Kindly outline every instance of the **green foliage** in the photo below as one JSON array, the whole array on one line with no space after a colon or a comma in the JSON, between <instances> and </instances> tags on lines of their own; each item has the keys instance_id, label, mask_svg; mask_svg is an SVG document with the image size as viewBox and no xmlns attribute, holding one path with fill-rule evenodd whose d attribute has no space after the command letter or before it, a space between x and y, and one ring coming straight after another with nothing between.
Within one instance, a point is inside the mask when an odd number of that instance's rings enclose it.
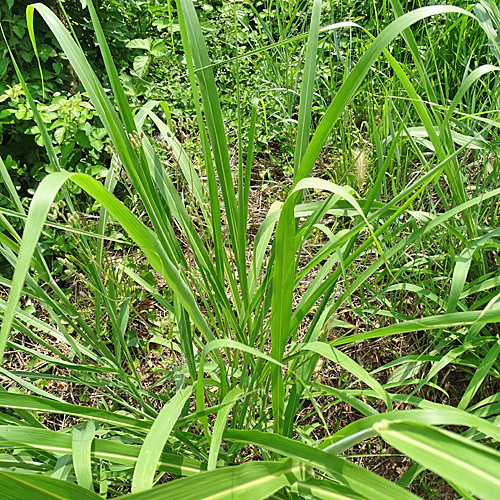
<instances>
[{"instance_id":1,"label":"green foliage","mask_svg":"<svg viewBox=\"0 0 500 500\"><path fill-rule=\"evenodd\" d=\"M99 178L105 175L106 170L102 163L109 160L109 154L105 154L108 145L105 128L98 126L97 113L91 104L79 93L69 96L64 96L55 92L49 104L38 104L37 108L41 118L55 145L55 152L60 156L61 166L70 171L78 171L88 173ZM20 136L17 140L11 136L11 140L21 143L26 135L33 135L36 143L40 146L44 146L42 137L38 126L31 126L34 121L33 114L25 98L21 85L16 85L7 90L0 98L0 102L6 102L10 107L4 109L4 125L16 125L16 131ZM45 176L45 172L31 169L29 173L31 180L39 181ZM50 165L46 164L45 171L52 172ZM29 187L30 181L20 177ZM37 165L40 169L43 165Z\"/></svg>"},{"instance_id":2,"label":"green foliage","mask_svg":"<svg viewBox=\"0 0 500 500\"><path fill-rule=\"evenodd\" d=\"M35 120L27 129L45 148L49 173L34 192L27 217L12 176L16 160L0 161L3 184L21 228L0 217L0 251L15 273L0 280L9 291L8 302L0 300L0 353L10 390L0 390L0 459L6 470L0 474L0 487L16 496L99 497L164 498L275 498L412 499L417 495L406 489L425 468L440 475L461 497L494 499L500 492L498 393L489 391L485 381L499 377L497 326L500 322L498 264L498 111L495 10L482 1L472 12L453 6L429 6L405 12L398 0L378 6L368 1L341 4L349 11L371 14L368 35L352 22L322 26L326 10L315 0L310 16L305 2L246 5L203 4L200 18L191 0L161 7L152 2L105 4L116 11L141 9L136 32L124 35L131 17L117 36L131 51L129 68L106 41L111 28L89 0L81 16L89 15L106 71L105 86L61 18L41 3L28 8L27 27L34 40L36 17L47 23L84 89L72 96L54 95L50 104L36 102L19 71L20 87L5 89L5 119ZM285 186L254 229L250 193L264 129L270 147L277 136L290 138L282 152ZM48 222L64 212L72 224L64 229L79 238L64 266L79 275L73 286L84 285L86 306L68 295L51 273L43 248ZM363 452L365 442L378 437L414 461L397 484L345 458L345 451ZM180 43L186 64L177 96L190 91L190 102L170 102L153 83L164 59L180 68ZM168 328L149 323L140 332L134 323L149 320L137 312L137 287L143 287L164 310ZM82 224L71 192L80 190L93 199L99 212L91 231ZM282 121L276 124L257 82L265 76L282 86L275 91ZM108 256L110 233L118 226L140 254ZM193 112L191 139L200 143L188 151L176 121L183 111ZM234 45L229 51L203 35L227 33ZM111 143L113 158L101 180L100 154ZM382 359L377 365L357 353L376 344ZM456 369L467 382L454 391L445 378ZM52 383L71 386L72 403L50 388ZM15 370L11 349L32 361ZM78 419L51 431L55 415ZM34 300L38 308L19 308L21 296ZM142 78L143 89L132 88L126 75ZM398 350L410 346L410 353L397 354L390 341L401 338ZM232 61L212 65L220 50ZM331 46L335 48L336 65L325 63ZM148 364L152 344L159 346L152 368ZM164 151L158 151L152 136L158 130ZM338 171L324 166L333 153ZM119 194L123 186L132 192L132 202ZM360 415L344 426L346 411ZM245 61L255 54L260 71ZM330 382L329 365L341 374ZM259 131L259 110L268 113ZM149 33L156 28L167 36Z\"/></svg>"},{"instance_id":3,"label":"green foliage","mask_svg":"<svg viewBox=\"0 0 500 500\"><path fill-rule=\"evenodd\" d=\"M147 74L150 65L154 58L166 57L166 47L164 41L160 39L154 40L150 38L145 39L135 39L128 42L126 46L129 48L145 50L146 54L135 57L133 64L134 71L138 78L142 78Z\"/></svg>"},{"instance_id":4,"label":"green foliage","mask_svg":"<svg viewBox=\"0 0 500 500\"><path fill-rule=\"evenodd\" d=\"M27 32L25 11L30 2L27 0L3 1L0 7L0 15L5 38L0 37L0 92L4 92L7 87L7 82L15 81L15 73L8 52L8 47L13 51L22 68L26 78L34 84L34 93L41 92L41 88L38 69L35 56ZM54 47L54 39L51 33L43 23L37 23L40 38L39 55L46 69L48 79L52 81L52 89L61 86L67 80L67 76L63 70L60 54Z\"/></svg>"}]
</instances>

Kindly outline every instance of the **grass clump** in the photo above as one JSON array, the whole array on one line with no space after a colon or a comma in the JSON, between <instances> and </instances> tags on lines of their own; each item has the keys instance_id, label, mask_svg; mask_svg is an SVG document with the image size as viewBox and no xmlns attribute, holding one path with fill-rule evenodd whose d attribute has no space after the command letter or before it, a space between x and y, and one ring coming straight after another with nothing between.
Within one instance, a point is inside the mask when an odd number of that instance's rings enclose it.
<instances>
[{"instance_id":1,"label":"grass clump","mask_svg":"<svg viewBox=\"0 0 500 500\"><path fill-rule=\"evenodd\" d=\"M497 414L498 339L497 214L497 81L498 9L491 3L479 2L472 11L453 6L418 6L405 13L397 0L377 13L381 23L359 57L344 61L344 72L330 82L323 116L314 111L318 93L326 94L315 73L324 66L323 35L342 39L343 29L362 30L358 24L342 22L322 27L322 2L314 0L311 13L297 2L298 22L309 21L294 41L304 40L292 162L282 181L284 191L255 225L250 192L256 188L254 169L262 103L257 98L244 108L237 97L247 90L236 78L235 139L232 158L217 81L192 0L179 0L175 9L187 66L199 143L198 158L175 137L167 103L151 100L134 109L130 106L92 1L86 2L112 90L104 89L76 39L53 12L42 3L27 7L28 28L37 53L32 17L39 14L51 30L79 78L112 144L113 160L102 182L83 172L65 170L20 70L18 76L54 171L38 185L27 214L2 159L0 172L16 211L1 216L0 251L15 273L0 279L10 296L1 302L0 351L7 390L0 391L1 487L10 497L65 498L289 498L416 499L416 478L428 468L464 498L497 499L500 489ZM57 198L63 198L79 244L71 258L85 289L85 312L51 272L39 242ZM403 455L405 465L396 482L363 467L363 461L344 457L377 442L381 454ZM98 203L99 215L90 232L73 204L73 184ZM106 254L110 226L119 228L143 257ZM471 32L477 42L477 66L462 54L464 34ZM142 293L164 314L160 323L151 325ZM136 198L133 203L115 195L120 178ZM22 231L15 230L6 215L23 220ZM20 297L28 297L36 310L19 307ZM36 363L15 369L16 356ZM319 167L337 160L340 173ZM153 140L151 130L161 135L162 153ZM451 388L448 381L455 373L460 384ZM362 116L349 126L353 109ZM236 74L245 57L237 54Z\"/></svg>"}]
</instances>

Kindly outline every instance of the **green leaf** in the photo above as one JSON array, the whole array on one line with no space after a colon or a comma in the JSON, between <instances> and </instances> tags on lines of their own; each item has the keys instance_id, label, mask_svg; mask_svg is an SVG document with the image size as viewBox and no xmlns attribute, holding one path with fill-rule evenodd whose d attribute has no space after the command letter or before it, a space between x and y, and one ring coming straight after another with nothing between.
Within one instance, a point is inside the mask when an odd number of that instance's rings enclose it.
<instances>
[{"instance_id":1,"label":"green leaf","mask_svg":"<svg viewBox=\"0 0 500 500\"><path fill-rule=\"evenodd\" d=\"M124 497L127 500L163 500L167 499L198 500L223 500L227 499L242 500L262 500L268 498L277 491L292 484L296 481L304 478L305 472L305 467L297 462L290 459L278 462L252 462L237 466L224 468L199 474L195 477L185 478L168 482L152 489Z\"/></svg>"},{"instance_id":2,"label":"green leaf","mask_svg":"<svg viewBox=\"0 0 500 500\"><path fill-rule=\"evenodd\" d=\"M161 57L165 56L167 51L166 48L165 44L163 40L154 40L152 44L151 45L150 53L155 57Z\"/></svg>"},{"instance_id":3,"label":"green leaf","mask_svg":"<svg viewBox=\"0 0 500 500\"><path fill-rule=\"evenodd\" d=\"M87 421L84 425L83 429L76 427L73 430L73 464L78 484L83 487L93 492L93 485L91 463L91 453L92 445L95 435L95 427L93 421Z\"/></svg>"},{"instance_id":4,"label":"green leaf","mask_svg":"<svg viewBox=\"0 0 500 500\"><path fill-rule=\"evenodd\" d=\"M463 409L467 408L472 399L481 386L482 382L488 375L493 364L497 361L500 354L500 340L497 340L489 350L475 371L473 376L458 405L458 408Z\"/></svg>"},{"instance_id":5,"label":"green leaf","mask_svg":"<svg viewBox=\"0 0 500 500\"><path fill-rule=\"evenodd\" d=\"M36 474L21 474L17 473L0 471L0 488L2 500L16 500L25 499L48 500L103 500L100 496L72 483Z\"/></svg>"},{"instance_id":6,"label":"green leaf","mask_svg":"<svg viewBox=\"0 0 500 500\"><path fill-rule=\"evenodd\" d=\"M229 414L235 403L236 403L243 392L238 386L230 390L222 402L223 408L218 411L217 416L212 435L212 439L210 445L209 457L207 470L215 470L221 441L223 433L227 425L227 419Z\"/></svg>"},{"instance_id":7,"label":"green leaf","mask_svg":"<svg viewBox=\"0 0 500 500\"><path fill-rule=\"evenodd\" d=\"M141 448L135 469L132 484L132 492L138 492L149 489L153 484L154 476L164 446L183 408L185 403L192 393L193 388L190 386L179 391L163 408L154 422Z\"/></svg>"},{"instance_id":8,"label":"green leaf","mask_svg":"<svg viewBox=\"0 0 500 500\"><path fill-rule=\"evenodd\" d=\"M82 130L78 130L76 134L75 135L75 140L77 144L83 148L88 148L90 145L90 141L88 136L86 132Z\"/></svg>"},{"instance_id":9,"label":"green leaf","mask_svg":"<svg viewBox=\"0 0 500 500\"><path fill-rule=\"evenodd\" d=\"M304 74L301 88L299 112L296 141L296 149L294 157L294 169L297 170L308 144L311 126L312 106L314 87L316 76L316 63L318 44L318 38L322 4L321 0L314 0L311 18L311 22L306 51L306 59L304 67Z\"/></svg>"},{"instance_id":10,"label":"green leaf","mask_svg":"<svg viewBox=\"0 0 500 500\"><path fill-rule=\"evenodd\" d=\"M127 48L143 49L144 50L150 51L152 45L152 41L151 37L146 39L136 39L129 41L126 45Z\"/></svg>"},{"instance_id":11,"label":"green leaf","mask_svg":"<svg viewBox=\"0 0 500 500\"><path fill-rule=\"evenodd\" d=\"M381 421L373 426L376 432L387 442L420 464L467 491L484 500L498 500L500 496L500 453L493 449L449 432L418 423Z\"/></svg>"},{"instance_id":12,"label":"green leaf","mask_svg":"<svg viewBox=\"0 0 500 500\"><path fill-rule=\"evenodd\" d=\"M150 429L151 423L147 421L142 421L135 418L125 416L109 411L50 400L34 396L4 392L0 392L0 407L7 408L23 409L37 411L44 413L54 413L72 415L81 418L89 418L109 424L132 429L144 431Z\"/></svg>"},{"instance_id":13,"label":"green leaf","mask_svg":"<svg viewBox=\"0 0 500 500\"><path fill-rule=\"evenodd\" d=\"M71 454L73 450L71 434L66 432L57 432L42 428L30 428L23 426L0 426L0 441L3 446L10 442L13 447L28 447L66 455ZM97 438L93 440L92 455L94 459L131 466L135 466L141 447L136 445L125 444L120 442ZM195 460L171 453L162 453L158 465L159 470L177 475L195 475L206 469L206 465Z\"/></svg>"},{"instance_id":14,"label":"green leaf","mask_svg":"<svg viewBox=\"0 0 500 500\"><path fill-rule=\"evenodd\" d=\"M441 6L421 7L399 17L382 31L362 56L349 74L339 91L335 96L318 126L300 164L297 174L294 178L295 183L309 174L325 142L329 136L337 120L369 71L373 64L391 42L395 38L406 29L417 22L428 17L451 13L457 13L473 17L471 13L459 7Z\"/></svg>"},{"instance_id":15,"label":"green leaf","mask_svg":"<svg viewBox=\"0 0 500 500\"><path fill-rule=\"evenodd\" d=\"M491 239L497 237L500 233L500 228L498 229L489 231L487 234L480 238L475 240L462 251L455 265L453 273L446 312L451 314L455 311L464 288L473 257L476 251L486 244Z\"/></svg>"},{"instance_id":16,"label":"green leaf","mask_svg":"<svg viewBox=\"0 0 500 500\"><path fill-rule=\"evenodd\" d=\"M494 323L500 323L500 310L497 306L496 308L486 308L482 310L445 314L432 316L406 321L374 330L351 335L334 340L330 343L336 346L354 342L371 338L376 338L404 333L450 327L457 327L467 325Z\"/></svg>"},{"instance_id":17,"label":"green leaf","mask_svg":"<svg viewBox=\"0 0 500 500\"><path fill-rule=\"evenodd\" d=\"M16 34L19 38L23 38L25 31L25 27L19 24L13 24L12 27L12 29Z\"/></svg>"},{"instance_id":18,"label":"green leaf","mask_svg":"<svg viewBox=\"0 0 500 500\"><path fill-rule=\"evenodd\" d=\"M500 11L494 2L488 2L484 0L481 0L477 3L476 3L473 10L476 15L481 26L487 35L489 40L489 48L492 53L497 59L500 64L500 38L497 30L500 29ZM496 29L493 23L495 21Z\"/></svg>"},{"instance_id":19,"label":"green leaf","mask_svg":"<svg viewBox=\"0 0 500 500\"><path fill-rule=\"evenodd\" d=\"M133 67L138 76L142 78L143 77L147 74L148 68L149 68L150 56L146 55L142 55L134 58Z\"/></svg>"},{"instance_id":20,"label":"green leaf","mask_svg":"<svg viewBox=\"0 0 500 500\"><path fill-rule=\"evenodd\" d=\"M97 181L88 175L76 173L72 174L63 171L47 176L38 187L31 203L25 230L13 279L7 307L0 331L0 361L3 354L15 314L16 308L38 239L51 205L61 187L68 179L72 180L97 200L121 223L123 227L143 250L152 267L165 277L172 289L176 293L195 324L209 339L213 338L212 333L196 302L193 293L188 286L182 276L177 265L171 261L162 245L154 233L140 221L119 201Z\"/></svg>"},{"instance_id":21,"label":"green leaf","mask_svg":"<svg viewBox=\"0 0 500 500\"><path fill-rule=\"evenodd\" d=\"M54 132L54 137L57 143L60 144L63 142L66 130L65 126L57 128Z\"/></svg>"},{"instance_id":22,"label":"green leaf","mask_svg":"<svg viewBox=\"0 0 500 500\"><path fill-rule=\"evenodd\" d=\"M375 380L367 371L345 354L332 346L322 342L312 342L298 346L302 350L306 350L314 352L338 364L351 373L374 390L377 395L384 401L388 409L392 410L392 403L388 394L378 381Z\"/></svg>"},{"instance_id":23,"label":"green leaf","mask_svg":"<svg viewBox=\"0 0 500 500\"><path fill-rule=\"evenodd\" d=\"M308 495L303 498L318 498L326 500L365 500L369 497L361 496L354 492L349 488L327 480L322 480L311 478L304 482L298 482L293 486L292 491L296 491L302 495Z\"/></svg>"},{"instance_id":24,"label":"green leaf","mask_svg":"<svg viewBox=\"0 0 500 500\"><path fill-rule=\"evenodd\" d=\"M425 408L419 409L394 411L370 416L357 420L339 430L332 436L324 440L319 447L332 454L337 455L354 446L360 442L376 435L374 428L375 424L383 420L405 421L435 425L445 425L466 426L475 429L500 443L500 429L492 423L485 419L450 406L433 403L425 402Z\"/></svg>"},{"instance_id":25,"label":"green leaf","mask_svg":"<svg viewBox=\"0 0 500 500\"><path fill-rule=\"evenodd\" d=\"M297 459L312 467L317 468L328 474L338 482L350 488L357 493L373 500L417 500L416 496L393 483L375 474L344 459L333 456L312 446L279 435L266 432L254 431L228 430L224 433L224 439L263 447L283 455Z\"/></svg>"}]
</instances>

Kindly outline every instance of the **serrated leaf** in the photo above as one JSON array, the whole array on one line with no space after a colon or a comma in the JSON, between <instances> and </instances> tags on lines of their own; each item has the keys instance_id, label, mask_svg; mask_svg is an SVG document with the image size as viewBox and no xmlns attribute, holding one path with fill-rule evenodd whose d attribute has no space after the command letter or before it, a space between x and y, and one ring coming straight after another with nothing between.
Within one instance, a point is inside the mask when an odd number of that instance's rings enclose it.
<instances>
[{"instance_id":1,"label":"serrated leaf","mask_svg":"<svg viewBox=\"0 0 500 500\"><path fill-rule=\"evenodd\" d=\"M66 129L65 127L60 127L56 129L54 133L54 137L57 143L60 144L63 142Z\"/></svg>"},{"instance_id":2,"label":"serrated leaf","mask_svg":"<svg viewBox=\"0 0 500 500\"><path fill-rule=\"evenodd\" d=\"M134 59L133 66L134 70L138 76L142 78L146 75L149 65L150 58L146 55L142 55L144 56L138 56Z\"/></svg>"},{"instance_id":3,"label":"serrated leaf","mask_svg":"<svg viewBox=\"0 0 500 500\"><path fill-rule=\"evenodd\" d=\"M153 56L158 57L162 57L166 55L167 50L165 44L163 40L156 40L152 43L150 52Z\"/></svg>"},{"instance_id":4,"label":"serrated leaf","mask_svg":"<svg viewBox=\"0 0 500 500\"><path fill-rule=\"evenodd\" d=\"M146 38L148 39L136 39L129 41L126 45L127 48L141 49L149 51L151 50L152 43L152 39L150 38Z\"/></svg>"}]
</instances>

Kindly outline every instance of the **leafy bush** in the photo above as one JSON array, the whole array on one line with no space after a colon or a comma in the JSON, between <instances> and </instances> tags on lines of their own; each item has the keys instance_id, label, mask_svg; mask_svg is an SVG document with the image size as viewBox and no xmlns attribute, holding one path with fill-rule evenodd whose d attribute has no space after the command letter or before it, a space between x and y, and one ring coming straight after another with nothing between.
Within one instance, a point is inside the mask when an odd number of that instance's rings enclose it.
<instances>
[{"instance_id":1,"label":"leafy bush","mask_svg":"<svg viewBox=\"0 0 500 500\"><path fill-rule=\"evenodd\" d=\"M105 152L106 144L106 132L104 128L95 126L97 113L91 104L79 93L69 96L54 93L50 104L41 104L37 106L40 117L56 145L54 150L59 156L63 167L70 171L79 171L88 173L99 178L103 176L106 170L102 163L101 155ZM8 100L12 108L6 108L4 112L4 123L16 123L28 122L29 126L34 120L33 114L25 98L21 85L16 85L0 96L0 102ZM24 136L29 135L35 136L35 142L40 146L44 145L42 135L38 126L21 127L19 133ZM30 178L39 181L46 175L43 171L29 171ZM48 172L50 172L50 165L46 166ZM15 119L8 119L12 114ZM28 180L27 185L31 185Z\"/></svg>"}]
</instances>

